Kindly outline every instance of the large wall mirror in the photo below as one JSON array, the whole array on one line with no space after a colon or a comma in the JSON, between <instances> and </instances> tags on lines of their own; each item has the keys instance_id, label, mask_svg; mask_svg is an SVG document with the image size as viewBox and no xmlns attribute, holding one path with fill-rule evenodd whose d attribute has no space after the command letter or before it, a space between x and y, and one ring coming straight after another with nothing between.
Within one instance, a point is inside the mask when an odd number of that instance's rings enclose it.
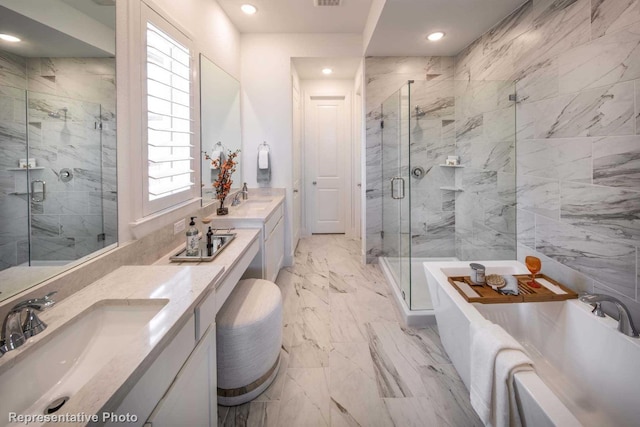
<instances>
[{"instance_id":1,"label":"large wall mirror","mask_svg":"<svg viewBox=\"0 0 640 427\"><path fill-rule=\"evenodd\" d=\"M201 98L201 151L202 191L203 205L212 202L215 198L215 191L212 185L218 175L219 170L215 169L211 162L205 158L205 153L211 157L217 157L221 152L224 156L230 151L241 149L240 83L203 55L200 55L200 72L201 80L200 84ZM233 183L231 188L236 189L242 187L242 165L238 162L235 172L232 177Z\"/></svg>"},{"instance_id":2,"label":"large wall mirror","mask_svg":"<svg viewBox=\"0 0 640 427\"><path fill-rule=\"evenodd\" d=\"M0 38L0 301L10 297L115 246L117 241L115 30L115 0L0 0L0 33L12 36Z\"/></svg>"}]
</instances>

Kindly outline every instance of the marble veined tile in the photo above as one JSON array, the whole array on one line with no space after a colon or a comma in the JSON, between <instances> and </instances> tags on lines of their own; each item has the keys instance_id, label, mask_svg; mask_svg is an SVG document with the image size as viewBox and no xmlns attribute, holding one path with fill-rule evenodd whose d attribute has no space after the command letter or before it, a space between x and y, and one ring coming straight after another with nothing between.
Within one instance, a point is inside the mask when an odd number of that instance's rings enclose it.
<instances>
[{"instance_id":1,"label":"marble veined tile","mask_svg":"<svg viewBox=\"0 0 640 427\"><path fill-rule=\"evenodd\" d=\"M533 20L531 30L524 33L515 39L514 44L516 62L525 66L557 55L572 47L590 41L591 5L591 0L534 0L532 14Z\"/></svg>"},{"instance_id":2,"label":"marble veined tile","mask_svg":"<svg viewBox=\"0 0 640 427\"><path fill-rule=\"evenodd\" d=\"M517 159L517 170L519 174L554 179L566 180L591 183L592 174L592 144L596 138L582 138L518 140Z\"/></svg>"},{"instance_id":3,"label":"marble veined tile","mask_svg":"<svg viewBox=\"0 0 640 427\"><path fill-rule=\"evenodd\" d=\"M634 114L633 83L631 81L589 90L574 94L562 95L554 98L534 103L535 108L534 123L534 139L588 136L607 136L626 135L634 133Z\"/></svg>"},{"instance_id":4,"label":"marble veined tile","mask_svg":"<svg viewBox=\"0 0 640 427\"><path fill-rule=\"evenodd\" d=\"M516 71L513 78L517 83L517 94L519 103L524 103L537 101L553 97L559 95L559 69L557 57L552 57L521 66L516 63Z\"/></svg>"},{"instance_id":5,"label":"marble veined tile","mask_svg":"<svg viewBox=\"0 0 640 427\"><path fill-rule=\"evenodd\" d=\"M336 343L330 354L330 375L329 390L331 398L331 426L351 426L355 425L366 426L387 426L393 424L377 392L375 371L368 344L364 342L358 343Z\"/></svg>"},{"instance_id":6,"label":"marble veined tile","mask_svg":"<svg viewBox=\"0 0 640 427\"><path fill-rule=\"evenodd\" d=\"M292 368L316 368L328 366L329 360L329 352L331 349L330 314L328 309L302 307L298 319L292 323L293 334L290 355L289 366Z\"/></svg>"},{"instance_id":7,"label":"marble veined tile","mask_svg":"<svg viewBox=\"0 0 640 427\"><path fill-rule=\"evenodd\" d=\"M531 212L521 209L517 209L517 242L522 245L526 246L533 249L535 248L535 214Z\"/></svg>"},{"instance_id":8,"label":"marble veined tile","mask_svg":"<svg viewBox=\"0 0 640 427\"><path fill-rule=\"evenodd\" d=\"M357 295L347 294L330 294L330 338L335 349L335 343L342 342L366 342L366 334L364 324L358 320L357 307Z\"/></svg>"},{"instance_id":9,"label":"marble veined tile","mask_svg":"<svg viewBox=\"0 0 640 427\"><path fill-rule=\"evenodd\" d=\"M476 414L469 401L469 393L456 371L454 366L450 364L427 365L420 368L421 377L430 401L433 405L434 410L437 417L441 421L438 425L463 426L476 426L481 427L483 424Z\"/></svg>"},{"instance_id":10,"label":"marble veined tile","mask_svg":"<svg viewBox=\"0 0 640 427\"><path fill-rule=\"evenodd\" d=\"M593 141L593 183L595 184L613 187L623 187L636 190L640 188L640 135L638 136L610 137L599 138Z\"/></svg>"},{"instance_id":11,"label":"marble veined tile","mask_svg":"<svg viewBox=\"0 0 640 427\"><path fill-rule=\"evenodd\" d=\"M637 0L592 0L591 5L591 34L594 39L618 30L640 20L640 2Z\"/></svg>"},{"instance_id":12,"label":"marble veined tile","mask_svg":"<svg viewBox=\"0 0 640 427\"><path fill-rule=\"evenodd\" d=\"M280 405L280 410L278 422L278 426L331 426L331 412L329 386L329 370L324 368L296 369L289 368L287 372L287 376Z\"/></svg>"},{"instance_id":13,"label":"marble veined tile","mask_svg":"<svg viewBox=\"0 0 640 427\"><path fill-rule=\"evenodd\" d=\"M548 179L534 176L518 175L517 182L517 194L518 208L551 218L560 219L560 184L558 180L554 179Z\"/></svg>"},{"instance_id":14,"label":"marble veined tile","mask_svg":"<svg viewBox=\"0 0 640 427\"><path fill-rule=\"evenodd\" d=\"M563 183L561 187L561 221L611 238L617 241L626 241L630 244L636 244L640 239L640 192L621 189L574 183Z\"/></svg>"},{"instance_id":15,"label":"marble veined tile","mask_svg":"<svg viewBox=\"0 0 640 427\"><path fill-rule=\"evenodd\" d=\"M560 87L561 93L571 93L640 78L640 18L638 22L613 33L605 35L590 42L576 47L560 55L559 59Z\"/></svg>"},{"instance_id":16,"label":"marble veined tile","mask_svg":"<svg viewBox=\"0 0 640 427\"><path fill-rule=\"evenodd\" d=\"M636 131L636 135L640 135L640 80L636 80Z\"/></svg>"},{"instance_id":17,"label":"marble veined tile","mask_svg":"<svg viewBox=\"0 0 640 427\"><path fill-rule=\"evenodd\" d=\"M483 36L482 41L482 51L485 52L499 49L503 46L531 28L533 17L533 0L529 0L511 14L496 25Z\"/></svg>"},{"instance_id":18,"label":"marble veined tile","mask_svg":"<svg viewBox=\"0 0 640 427\"><path fill-rule=\"evenodd\" d=\"M567 266L608 285L614 290L635 299L636 289L636 247L614 241L609 237L598 234L567 224L562 223L538 216L536 222L536 250Z\"/></svg>"},{"instance_id":19,"label":"marble veined tile","mask_svg":"<svg viewBox=\"0 0 640 427\"><path fill-rule=\"evenodd\" d=\"M252 401L241 405L233 407L218 406L218 426L223 427L276 427L280 408L280 402L264 402Z\"/></svg>"}]
</instances>

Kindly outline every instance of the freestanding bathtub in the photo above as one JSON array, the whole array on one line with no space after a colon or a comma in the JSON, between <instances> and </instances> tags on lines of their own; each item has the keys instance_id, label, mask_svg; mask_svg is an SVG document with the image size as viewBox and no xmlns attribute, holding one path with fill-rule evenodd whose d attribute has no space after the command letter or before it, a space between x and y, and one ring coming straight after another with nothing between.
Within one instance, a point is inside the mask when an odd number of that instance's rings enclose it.
<instances>
[{"instance_id":1,"label":"freestanding bathtub","mask_svg":"<svg viewBox=\"0 0 640 427\"><path fill-rule=\"evenodd\" d=\"M525 426L640 426L640 339L628 337L617 331L617 321L609 317L599 318L591 313L591 306L576 300L536 303L492 304L469 303L446 281L449 276L470 275L469 262L426 262L424 267L433 302L437 324L443 345L465 385L469 388L471 348L470 324L485 318L500 325L522 344L535 366L535 372L524 372L515 374L515 388L521 417ZM487 267L487 274L529 274L524 265L515 261L478 261Z\"/></svg>"}]
</instances>

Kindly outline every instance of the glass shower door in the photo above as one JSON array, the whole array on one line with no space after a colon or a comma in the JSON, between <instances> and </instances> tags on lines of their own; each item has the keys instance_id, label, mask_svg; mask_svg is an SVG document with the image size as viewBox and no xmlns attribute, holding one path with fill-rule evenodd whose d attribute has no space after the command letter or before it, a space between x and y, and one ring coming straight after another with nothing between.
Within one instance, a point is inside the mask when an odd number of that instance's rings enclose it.
<instances>
[{"instance_id":1,"label":"glass shower door","mask_svg":"<svg viewBox=\"0 0 640 427\"><path fill-rule=\"evenodd\" d=\"M411 307L411 274L410 193L409 167L410 161L409 126L409 85L405 85L382 104L382 123L382 190L382 248L389 268L407 304Z\"/></svg>"}]
</instances>

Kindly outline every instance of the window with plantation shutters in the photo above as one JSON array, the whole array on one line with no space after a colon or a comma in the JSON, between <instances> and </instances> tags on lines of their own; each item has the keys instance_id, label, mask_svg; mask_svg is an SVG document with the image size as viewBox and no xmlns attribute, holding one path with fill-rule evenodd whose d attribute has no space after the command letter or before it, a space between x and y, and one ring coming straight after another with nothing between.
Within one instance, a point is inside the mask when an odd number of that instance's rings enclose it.
<instances>
[{"instance_id":1,"label":"window with plantation shutters","mask_svg":"<svg viewBox=\"0 0 640 427\"><path fill-rule=\"evenodd\" d=\"M171 27L163 29L151 22L147 22L146 31L146 104L147 124L146 128L147 154L147 172L146 193L148 197L145 210L147 214L166 208L190 199L194 196L195 185L193 127L192 59L190 50L186 44L173 35L184 36Z\"/></svg>"}]
</instances>

